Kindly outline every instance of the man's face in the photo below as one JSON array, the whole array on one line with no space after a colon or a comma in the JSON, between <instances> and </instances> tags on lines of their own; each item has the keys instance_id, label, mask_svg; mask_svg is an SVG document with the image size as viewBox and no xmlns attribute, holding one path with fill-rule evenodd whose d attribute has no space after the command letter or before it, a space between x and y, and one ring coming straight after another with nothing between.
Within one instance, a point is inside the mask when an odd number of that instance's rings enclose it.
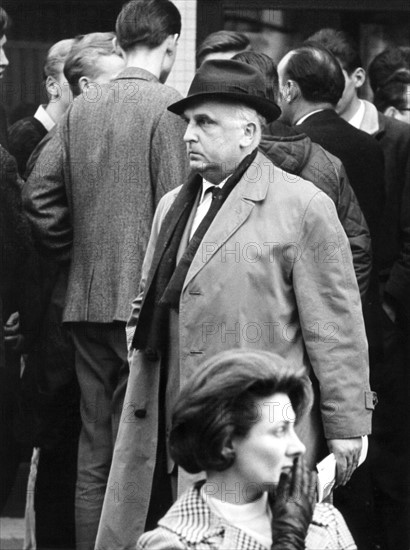
<instances>
[{"instance_id":1,"label":"man's face","mask_svg":"<svg viewBox=\"0 0 410 550\"><path fill-rule=\"evenodd\" d=\"M9 64L8 58L7 57L4 51L4 46L7 41L7 40L6 36L3 36L0 40L0 79L2 78L5 70Z\"/></svg>"},{"instance_id":2,"label":"man's face","mask_svg":"<svg viewBox=\"0 0 410 550\"><path fill-rule=\"evenodd\" d=\"M117 76L119 72L123 70L125 66L125 62L123 58L115 54L110 55L103 55L98 58L95 69L97 76L93 80L94 83L100 84L104 84L108 82Z\"/></svg>"},{"instance_id":3,"label":"man's face","mask_svg":"<svg viewBox=\"0 0 410 550\"><path fill-rule=\"evenodd\" d=\"M63 69L63 64L61 64L56 72L56 76L48 75L46 82L46 87L49 98L49 103L58 103L61 109L61 113L66 110L72 101L72 96L68 82L64 74Z\"/></svg>"},{"instance_id":4,"label":"man's face","mask_svg":"<svg viewBox=\"0 0 410 550\"><path fill-rule=\"evenodd\" d=\"M244 146L246 145L245 132L246 121L241 118L239 107L228 105L214 101L204 101L195 106L185 109L184 116L188 124L184 137L187 147L188 156L191 169L200 174L211 183L220 183L228 174L232 173L244 157Z\"/></svg>"},{"instance_id":5,"label":"man's face","mask_svg":"<svg viewBox=\"0 0 410 550\"><path fill-rule=\"evenodd\" d=\"M341 116L348 110L350 106L357 96L357 90L356 85L355 72L352 72L350 76L346 70L342 68L342 70L345 80L345 85L344 89L343 94L336 107L336 112Z\"/></svg>"},{"instance_id":6,"label":"man's face","mask_svg":"<svg viewBox=\"0 0 410 550\"><path fill-rule=\"evenodd\" d=\"M397 112L395 116L396 119L406 123L410 125L410 85L407 85L404 94L404 99L403 103L405 104L405 108L403 109L397 110Z\"/></svg>"},{"instance_id":7,"label":"man's face","mask_svg":"<svg viewBox=\"0 0 410 550\"><path fill-rule=\"evenodd\" d=\"M278 70L279 86L279 95L278 102L282 112L281 116L281 120L286 123L291 124L293 123L293 111L292 104L287 101L288 92L289 92L286 88L286 84L287 80L285 71L287 62L288 56L285 56L280 62L277 69Z\"/></svg>"}]
</instances>

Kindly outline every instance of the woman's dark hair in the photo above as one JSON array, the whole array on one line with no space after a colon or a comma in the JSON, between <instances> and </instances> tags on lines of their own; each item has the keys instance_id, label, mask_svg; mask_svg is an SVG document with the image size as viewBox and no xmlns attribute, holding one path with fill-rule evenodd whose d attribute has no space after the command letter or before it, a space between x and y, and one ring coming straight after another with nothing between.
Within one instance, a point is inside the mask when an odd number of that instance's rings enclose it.
<instances>
[{"instance_id":1,"label":"woman's dark hair","mask_svg":"<svg viewBox=\"0 0 410 550\"><path fill-rule=\"evenodd\" d=\"M238 53L242 51L247 50L250 46L250 39L243 33L226 30L221 30L210 34L206 37L197 50L197 65L200 66L204 60L206 56L213 53L233 51Z\"/></svg>"},{"instance_id":2,"label":"woman's dark hair","mask_svg":"<svg viewBox=\"0 0 410 550\"><path fill-rule=\"evenodd\" d=\"M6 11L1 7L0 8L0 38L4 38L3 37L9 25L9 18Z\"/></svg>"},{"instance_id":3,"label":"woman's dark hair","mask_svg":"<svg viewBox=\"0 0 410 550\"><path fill-rule=\"evenodd\" d=\"M116 33L119 44L125 52L135 46L140 45L153 49L161 45L168 36L181 33L181 16L176 6L169 0L130 0L122 9L117 18L116 25Z\"/></svg>"},{"instance_id":4,"label":"woman's dark hair","mask_svg":"<svg viewBox=\"0 0 410 550\"><path fill-rule=\"evenodd\" d=\"M251 428L259 418L256 401L279 392L288 395L297 419L301 416L311 398L310 384L303 368L296 368L279 356L269 352L240 349L222 352L205 362L195 374L190 377L182 390L174 408L170 438L170 452L176 463L190 473L197 473L203 470L223 471L233 464L235 457L223 453L223 449L229 444L233 437L245 437Z\"/></svg>"},{"instance_id":5,"label":"woman's dark hair","mask_svg":"<svg viewBox=\"0 0 410 550\"><path fill-rule=\"evenodd\" d=\"M303 97L308 101L317 103L324 102L336 105L343 94L345 83L344 75L338 61L330 51L323 47L313 43L305 43L305 45L292 51L285 68L285 71L287 79L294 80L300 87Z\"/></svg>"},{"instance_id":6,"label":"woman's dark hair","mask_svg":"<svg viewBox=\"0 0 410 550\"><path fill-rule=\"evenodd\" d=\"M245 63L259 69L264 76L267 96L272 102L277 102L279 89L277 68L275 63L267 54L250 51L245 51L234 55L235 56L231 59Z\"/></svg>"}]
</instances>

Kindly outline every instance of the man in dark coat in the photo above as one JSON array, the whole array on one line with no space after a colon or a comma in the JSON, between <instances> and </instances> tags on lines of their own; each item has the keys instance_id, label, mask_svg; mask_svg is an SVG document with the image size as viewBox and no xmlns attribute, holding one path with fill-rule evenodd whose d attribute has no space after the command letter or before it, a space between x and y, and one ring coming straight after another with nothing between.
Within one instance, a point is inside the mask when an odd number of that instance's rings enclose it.
<instances>
[{"instance_id":1,"label":"man in dark coat","mask_svg":"<svg viewBox=\"0 0 410 550\"><path fill-rule=\"evenodd\" d=\"M0 145L0 302L0 324L1 328L0 347L0 463L0 512L6 502L9 493L13 485L20 459L20 448L13 431L15 409L19 384L20 374L19 353L14 349L18 343L18 323L12 323L12 319L17 320L17 312L19 308L19 295L21 291L21 279L23 264L27 252L29 233L22 211L21 202L21 189L15 159Z\"/></svg>"},{"instance_id":2,"label":"man in dark coat","mask_svg":"<svg viewBox=\"0 0 410 550\"><path fill-rule=\"evenodd\" d=\"M181 24L180 14L173 3L167 0L133 0L126 4L118 17L116 27L118 43L126 62L126 67L109 85L101 86L99 100L92 102L82 95L72 104L60 123L55 135L44 148L24 190L25 206L36 234L44 247L60 261L71 260L63 322L69 322L76 350L76 369L81 391L83 427L80 438L76 500L76 532L78 549L92 549L94 545L128 374L125 322L129 316L130 304L137 291L141 267L151 227L155 206L165 192L185 181L187 165L184 145L182 139L185 123L165 109L180 97L176 91L163 85L174 63Z\"/></svg>"},{"instance_id":3,"label":"man in dark coat","mask_svg":"<svg viewBox=\"0 0 410 550\"><path fill-rule=\"evenodd\" d=\"M314 141L341 160L345 168L351 185L356 195L370 231L373 249L374 263L379 261L379 237L380 221L384 208L384 165L383 154L379 144L365 133L353 127L337 115L335 108L344 91L344 79L342 71L335 57L327 50L318 45L307 45L290 52L279 63L278 68L281 96L282 121L296 126L297 130L305 133ZM383 353L381 339L380 307L378 303L378 285L376 268L374 268L367 296L363 302L363 306L371 365L381 362Z\"/></svg>"},{"instance_id":4,"label":"man in dark coat","mask_svg":"<svg viewBox=\"0 0 410 550\"><path fill-rule=\"evenodd\" d=\"M374 495L365 491L363 486L352 487L342 503L349 515L356 519L361 516L356 511L356 503L374 500L379 535L386 550L407 550L410 543L410 439L409 408L410 390L408 369L410 361L409 349L410 333L410 126L401 121L406 117L406 79L410 83L410 73L405 67L405 62L398 70L396 64L401 55L393 49L376 57L369 68L373 82L377 82L376 96L384 98L384 111L388 116L379 112L373 104L358 97L358 92L366 80L366 73L361 60L358 47L350 36L343 32L332 29L322 29L310 38L330 50L336 57L343 71L345 82L344 93L336 108L342 118L358 129L363 130L377 140L383 151L385 166L386 204L381 224L379 247L379 274L384 351L384 361L371 371L373 387L379 394L379 404L373 418L373 435L370 440L368 468ZM395 91L394 81L396 77L403 94L402 102L396 106L403 108L403 113L388 103L389 94ZM357 527L358 537L365 531L362 524ZM374 537L373 528L368 526L368 538ZM390 75L386 77L390 59L393 63ZM402 113L402 120L394 120Z\"/></svg>"}]
</instances>

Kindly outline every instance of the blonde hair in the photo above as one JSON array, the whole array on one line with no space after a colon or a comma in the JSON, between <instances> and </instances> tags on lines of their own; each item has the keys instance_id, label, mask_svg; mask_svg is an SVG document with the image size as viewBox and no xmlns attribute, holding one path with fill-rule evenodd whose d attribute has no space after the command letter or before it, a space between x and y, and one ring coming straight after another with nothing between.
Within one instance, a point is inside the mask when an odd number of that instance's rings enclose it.
<instances>
[{"instance_id":1,"label":"blonde hair","mask_svg":"<svg viewBox=\"0 0 410 550\"><path fill-rule=\"evenodd\" d=\"M68 55L71 50L72 45L75 43L74 39L64 39L54 44L48 51L43 71L45 80L50 76L57 80L63 71L64 62Z\"/></svg>"}]
</instances>

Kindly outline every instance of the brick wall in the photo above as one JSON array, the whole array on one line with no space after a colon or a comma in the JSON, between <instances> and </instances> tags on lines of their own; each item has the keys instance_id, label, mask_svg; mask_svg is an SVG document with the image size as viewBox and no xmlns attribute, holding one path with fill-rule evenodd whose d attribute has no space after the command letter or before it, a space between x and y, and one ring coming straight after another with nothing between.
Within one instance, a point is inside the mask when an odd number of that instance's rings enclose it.
<instances>
[{"instance_id":1,"label":"brick wall","mask_svg":"<svg viewBox=\"0 0 410 550\"><path fill-rule=\"evenodd\" d=\"M172 71L167 81L167 84L177 89L181 94L185 96L187 92L195 72L196 33L196 20L197 0L173 0L181 14L182 20L182 31L179 41L177 57Z\"/></svg>"}]
</instances>

